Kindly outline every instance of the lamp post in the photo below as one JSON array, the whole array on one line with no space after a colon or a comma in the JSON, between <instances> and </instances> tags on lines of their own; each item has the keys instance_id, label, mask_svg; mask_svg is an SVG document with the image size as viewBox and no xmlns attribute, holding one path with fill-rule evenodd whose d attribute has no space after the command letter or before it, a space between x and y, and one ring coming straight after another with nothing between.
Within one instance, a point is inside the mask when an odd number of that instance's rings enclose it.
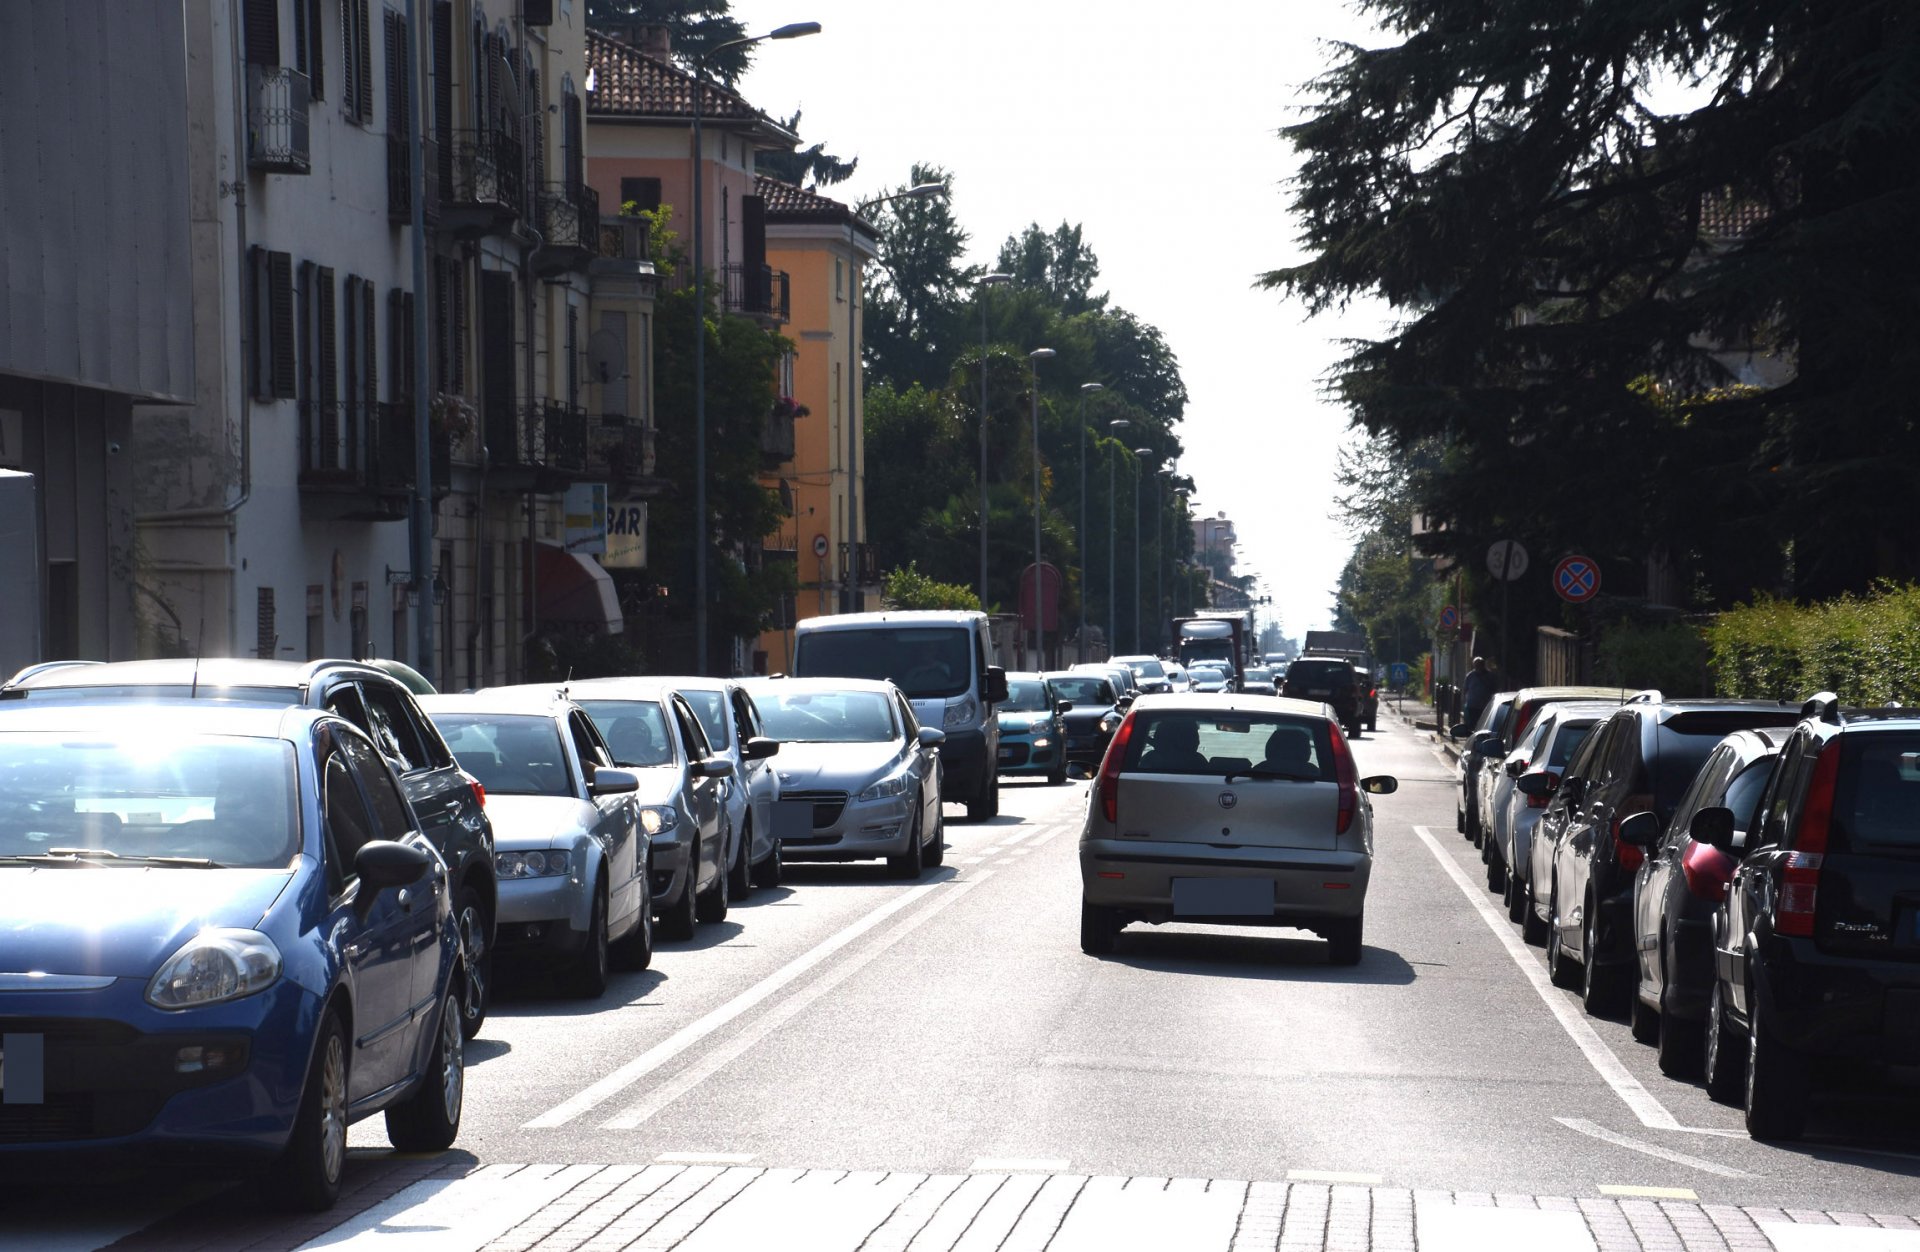
<instances>
[{"instance_id":1,"label":"lamp post","mask_svg":"<svg viewBox=\"0 0 1920 1252\"><path fill-rule=\"evenodd\" d=\"M1037 670L1045 670L1044 637L1044 619L1042 611L1042 558L1037 366L1040 361L1051 359L1057 354L1052 348L1040 347L1029 352L1032 431L1032 520L1034 556L1031 606L1034 618L1034 632Z\"/></svg>"},{"instance_id":2,"label":"lamp post","mask_svg":"<svg viewBox=\"0 0 1920 1252\"><path fill-rule=\"evenodd\" d=\"M1116 514L1115 459L1109 456L1109 521L1108 532L1109 616L1107 642L1109 657L1117 651L1117 611L1118 597L1116 563L1117 533ZM1128 419L1115 419L1108 422L1108 429L1115 437L1130 425Z\"/></svg>"},{"instance_id":3,"label":"lamp post","mask_svg":"<svg viewBox=\"0 0 1920 1252\"><path fill-rule=\"evenodd\" d=\"M989 273L977 279L977 296L981 309L981 332L979 432L980 454L979 481L979 599L983 612L989 609L988 584L989 561L988 462L988 391L987 374L988 340L987 309L985 295L988 287L1010 283L1012 277L1003 273Z\"/></svg>"},{"instance_id":4,"label":"lamp post","mask_svg":"<svg viewBox=\"0 0 1920 1252\"><path fill-rule=\"evenodd\" d=\"M1085 423L1086 396L1104 390L1103 384L1088 381L1080 387L1079 415L1080 471L1079 495L1080 499L1080 516L1078 529L1080 609L1076 660L1086 661L1086 618L1088 591L1087 556L1087 430Z\"/></svg>"},{"instance_id":5,"label":"lamp post","mask_svg":"<svg viewBox=\"0 0 1920 1252\"><path fill-rule=\"evenodd\" d=\"M786 24L764 35L739 38L718 44L693 61L694 89L692 184L693 216L692 247L693 251L695 332L694 341L695 518L695 674L708 674L708 544L704 350L705 329L704 308L703 136L704 70L707 59L728 48L754 44L768 40L785 40L819 33L821 26L816 22Z\"/></svg>"},{"instance_id":6,"label":"lamp post","mask_svg":"<svg viewBox=\"0 0 1920 1252\"><path fill-rule=\"evenodd\" d=\"M1136 459L1136 474L1134 507L1133 580L1133 613L1132 652L1137 653L1141 650L1140 595L1140 520L1141 482L1146 462L1154 456L1153 449L1142 447L1132 450Z\"/></svg>"},{"instance_id":7,"label":"lamp post","mask_svg":"<svg viewBox=\"0 0 1920 1252\"><path fill-rule=\"evenodd\" d=\"M858 573L861 568L858 481L859 460L862 442L859 421L861 393L858 354L859 309L862 303L857 299L859 267L850 264L847 291L849 329L846 396L847 442L847 465L846 518L847 552L841 596L841 613L859 611ZM853 216L857 219L868 210L888 203L924 199L947 194L945 183L922 183L898 193L874 198L857 204ZM849 233L851 242L853 227L850 222Z\"/></svg>"},{"instance_id":8,"label":"lamp post","mask_svg":"<svg viewBox=\"0 0 1920 1252\"><path fill-rule=\"evenodd\" d=\"M1157 643L1164 646L1168 641L1165 631L1165 622L1168 615L1164 594L1166 557L1164 547L1165 490L1177 470L1172 465L1164 465L1159 469L1156 493L1156 526L1155 530L1156 552L1156 611L1155 638Z\"/></svg>"}]
</instances>

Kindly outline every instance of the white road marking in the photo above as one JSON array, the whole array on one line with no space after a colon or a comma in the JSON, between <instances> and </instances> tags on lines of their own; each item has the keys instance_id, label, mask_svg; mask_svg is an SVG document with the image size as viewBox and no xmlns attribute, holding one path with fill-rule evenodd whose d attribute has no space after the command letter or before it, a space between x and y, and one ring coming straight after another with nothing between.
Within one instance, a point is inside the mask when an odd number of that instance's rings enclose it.
<instances>
[{"instance_id":1,"label":"white road marking","mask_svg":"<svg viewBox=\"0 0 1920 1252\"><path fill-rule=\"evenodd\" d=\"M1416 1204L1415 1234L1420 1252L1589 1252L1596 1247L1579 1212L1458 1205Z\"/></svg>"},{"instance_id":2,"label":"white road marking","mask_svg":"<svg viewBox=\"0 0 1920 1252\"><path fill-rule=\"evenodd\" d=\"M1333 1171L1287 1170L1287 1181L1294 1182L1341 1184L1351 1184L1375 1186L1384 1185L1385 1179L1383 1175L1370 1173Z\"/></svg>"},{"instance_id":3,"label":"white road marking","mask_svg":"<svg viewBox=\"0 0 1920 1252\"><path fill-rule=\"evenodd\" d=\"M489 1165L461 1179L426 1180L407 1187L385 1201L349 1219L303 1245L299 1252L467 1252L484 1246L569 1191L602 1167L579 1165Z\"/></svg>"},{"instance_id":4,"label":"white road marking","mask_svg":"<svg viewBox=\"0 0 1920 1252\"><path fill-rule=\"evenodd\" d=\"M1614 1184L1600 1184L1597 1188L1601 1195L1610 1197L1664 1199L1688 1201L1699 1201L1698 1193L1688 1188Z\"/></svg>"},{"instance_id":5,"label":"white road marking","mask_svg":"<svg viewBox=\"0 0 1920 1252\"><path fill-rule=\"evenodd\" d=\"M662 1152L654 1158L655 1163L664 1164L707 1165L744 1165L754 1160L754 1154L743 1153Z\"/></svg>"},{"instance_id":6,"label":"white road marking","mask_svg":"<svg viewBox=\"0 0 1920 1252\"><path fill-rule=\"evenodd\" d=\"M786 1252L839 1252L858 1247L926 1180L923 1174L848 1174L837 1171L810 1171L798 1177L773 1172L754 1179L684 1238L670 1245L683 1252L737 1252L741 1249L779 1248ZM637 1247L670 1246L642 1239Z\"/></svg>"},{"instance_id":7,"label":"white road marking","mask_svg":"<svg viewBox=\"0 0 1920 1252\"><path fill-rule=\"evenodd\" d=\"M927 883L912 888L839 931L735 997L681 1029L646 1052L524 1125L527 1130L561 1127L617 1095L648 1074L763 1001L882 922L933 892L957 885L948 880Z\"/></svg>"},{"instance_id":8,"label":"white road marking","mask_svg":"<svg viewBox=\"0 0 1920 1252\"><path fill-rule=\"evenodd\" d=\"M951 888L926 907L913 914L876 941L775 1006L722 1045L617 1116L600 1123L603 1130L633 1130L694 1087L699 1085L859 971L900 939L993 874L989 869L962 881L951 881Z\"/></svg>"},{"instance_id":9,"label":"white road marking","mask_svg":"<svg viewBox=\"0 0 1920 1252\"><path fill-rule=\"evenodd\" d=\"M975 864L987 859L984 856L976 855L956 859L958 864Z\"/></svg>"},{"instance_id":10,"label":"white road marking","mask_svg":"<svg viewBox=\"0 0 1920 1252\"><path fill-rule=\"evenodd\" d=\"M1760 1230L1779 1252L1920 1252L1920 1232L1848 1226L1789 1223L1758 1223Z\"/></svg>"},{"instance_id":11,"label":"white road marking","mask_svg":"<svg viewBox=\"0 0 1920 1252\"><path fill-rule=\"evenodd\" d=\"M1571 1130L1620 1147L1722 1177L1740 1179L1756 1177L1749 1172L1632 1138L1604 1128L1587 1119L1556 1117L1555 1121Z\"/></svg>"},{"instance_id":12,"label":"white road marking","mask_svg":"<svg viewBox=\"0 0 1920 1252\"><path fill-rule=\"evenodd\" d=\"M1094 1178L1081 1191L1052 1240L1045 1245L1049 1252L1120 1252L1124 1250L1179 1249L1183 1252L1225 1252L1231 1245L1243 1204L1243 1192L1235 1187L1203 1192L1184 1188L1123 1186L1119 1178Z\"/></svg>"},{"instance_id":13,"label":"white road marking","mask_svg":"<svg viewBox=\"0 0 1920 1252\"><path fill-rule=\"evenodd\" d=\"M1062 1173L1068 1169L1070 1162L1067 1158L1017 1158L979 1157L974 1160L969 1168L974 1172L1039 1172Z\"/></svg>"},{"instance_id":14,"label":"white road marking","mask_svg":"<svg viewBox=\"0 0 1920 1252\"><path fill-rule=\"evenodd\" d=\"M1508 923L1503 912L1497 912L1424 824L1411 827L1484 921L1544 1003L1599 1076L1647 1128L1665 1130L1681 1129L1678 1120L1633 1076L1574 1007L1553 987L1547 974Z\"/></svg>"}]
</instances>

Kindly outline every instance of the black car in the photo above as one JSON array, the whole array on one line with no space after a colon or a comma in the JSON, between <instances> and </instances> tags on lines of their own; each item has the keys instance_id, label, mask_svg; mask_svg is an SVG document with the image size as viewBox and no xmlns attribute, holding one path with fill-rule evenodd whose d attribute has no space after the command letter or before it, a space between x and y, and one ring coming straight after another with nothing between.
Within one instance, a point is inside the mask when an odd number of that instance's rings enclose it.
<instances>
[{"instance_id":1,"label":"black car","mask_svg":"<svg viewBox=\"0 0 1920 1252\"><path fill-rule=\"evenodd\" d=\"M1336 719L1350 736L1358 736L1364 721L1362 704L1363 690L1350 661L1342 657L1307 657L1296 659L1288 669L1280 694L1285 697L1327 704L1334 712Z\"/></svg>"},{"instance_id":2,"label":"black car","mask_svg":"<svg viewBox=\"0 0 1920 1252\"><path fill-rule=\"evenodd\" d=\"M1644 860L1642 846L1627 839L1622 825L1636 814L1648 813L1661 829L1669 822L1684 791L1722 738L1736 730L1793 724L1795 708L1758 700L1667 700L1657 690L1637 694L1591 735L1571 761L1535 836L1551 840L1550 883L1535 896L1546 900L1548 972L1557 986L1578 986L1587 1012L1604 1016L1628 1007L1634 964L1632 898L1634 876Z\"/></svg>"},{"instance_id":3,"label":"black car","mask_svg":"<svg viewBox=\"0 0 1920 1252\"><path fill-rule=\"evenodd\" d=\"M450 869L467 985L462 996L462 1031L469 1038L476 1034L487 1012L490 995L497 897L492 830L484 806L484 792L459 766L441 736L401 679L369 664L343 660L296 662L250 659L169 659L107 663L75 662L38 665L22 671L0 688L0 701L147 700L185 695L217 702L300 706L331 711L365 732L394 769L427 837Z\"/></svg>"},{"instance_id":4,"label":"black car","mask_svg":"<svg viewBox=\"0 0 1920 1252\"><path fill-rule=\"evenodd\" d=\"M1083 670L1049 672L1042 675L1060 699L1070 702L1072 707L1062 715L1066 739L1066 758L1069 765L1099 765L1123 714L1126 701L1116 693L1113 682L1102 674Z\"/></svg>"},{"instance_id":5,"label":"black car","mask_svg":"<svg viewBox=\"0 0 1920 1252\"><path fill-rule=\"evenodd\" d=\"M1374 677L1364 666L1353 664L1357 698L1360 706L1359 717L1369 733L1377 732L1379 697L1378 684Z\"/></svg>"},{"instance_id":6,"label":"black car","mask_svg":"<svg viewBox=\"0 0 1920 1252\"><path fill-rule=\"evenodd\" d=\"M1920 1052L1920 709L1843 710L1830 693L1809 700L1806 715L1781 749L1764 790L1726 903L1714 919L1715 976L1708 1007L1706 1063L1708 1089L1720 1099L1743 1093L1747 1130L1758 1139L1793 1139L1802 1132L1819 1068L1872 1073L1913 1065ZM1721 808L1696 815L1695 836L1718 847L1730 848L1738 814Z\"/></svg>"},{"instance_id":7,"label":"black car","mask_svg":"<svg viewBox=\"0 0 1920 1252\"><path fill-rule=\"evenodd\" d=\"M1509 751L1506 735L1516 692L1500 692L1492 698L1473 726L1457 725L1450 729L1449 736L1455 738L1466 734L1458 765L1458 787L1456 799L1456 829L1471 842L1480 843L1482 829L1478 801L1478 780L1480 770L1491 763L1496 767Z\"/></svg>"}]
</instances>

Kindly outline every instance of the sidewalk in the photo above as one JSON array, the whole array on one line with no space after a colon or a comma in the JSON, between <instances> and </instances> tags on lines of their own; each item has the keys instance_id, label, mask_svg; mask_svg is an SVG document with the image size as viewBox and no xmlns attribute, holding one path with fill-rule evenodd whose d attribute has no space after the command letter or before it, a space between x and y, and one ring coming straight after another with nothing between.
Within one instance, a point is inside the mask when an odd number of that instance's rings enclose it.
<instances>
[{"instance_id":1,"label":"sidewalk","mask_svg":"<svg viewBox=\"0 0 1920 1252\"><path fill-rule=\"evenodd\" d=\"M1381 706L1383 711L1391 709L1393 713L1437 745L1450 761L1457 761L1461 754L1458 744L1441 732L1435 709L1431 705L1411 700L1402 703L1391 697L1384 697Z\"/></svg>"}]
</instances>

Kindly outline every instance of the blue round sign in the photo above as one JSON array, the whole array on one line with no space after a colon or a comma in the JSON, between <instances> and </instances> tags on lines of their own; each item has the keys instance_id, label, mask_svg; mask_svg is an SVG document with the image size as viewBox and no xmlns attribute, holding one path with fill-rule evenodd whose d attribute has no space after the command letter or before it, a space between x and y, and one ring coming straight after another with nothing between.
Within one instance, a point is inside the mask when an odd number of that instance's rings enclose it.
<instances>
[{"instance_id":1,"label":"blue round sign","mask_svg":"<svg viewBox=\"0 0 1920 1252\"><path fill-rule=\"evenodd\" d=\"M1559 596L1570 603L1578 604L1588 602L1597 595L1600 585L1600 572L1596 561L1581 555L1570 555L1558 562L1553 571L1552 580L1554 589Z\"/></svg>"}]
</instances>

